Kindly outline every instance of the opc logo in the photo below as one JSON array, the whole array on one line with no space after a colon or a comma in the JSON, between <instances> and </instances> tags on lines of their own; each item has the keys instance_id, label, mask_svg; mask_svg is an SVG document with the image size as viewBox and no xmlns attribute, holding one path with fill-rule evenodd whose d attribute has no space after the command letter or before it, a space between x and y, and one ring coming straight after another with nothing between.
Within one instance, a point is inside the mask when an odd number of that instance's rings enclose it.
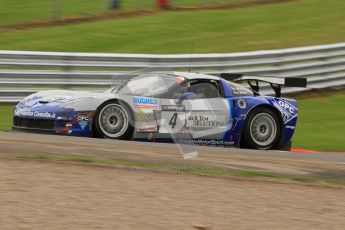
<instances>
[{"instance_id":1,"label":"opc logo","mask_svg":"<svg viewBox=\"0 0 345 230\"><path fill-rule=\"evenodd\" d=\"M89 121L89 120L88 116L84 115L78 115L77 118L78 121Z\"/></svg>"},{"instance_id":2,"label":"opc logo","mask_svg":"<svg viewBox=\"0 0 345 230\"><path fill-rule=\"evenodd\" d=\"M295 112L295 108L291 105L289 103L282 101L277 102L279 103L279 105L289 112L291 113L289 114L294 114Z\"/></svg>"}]
</instances>

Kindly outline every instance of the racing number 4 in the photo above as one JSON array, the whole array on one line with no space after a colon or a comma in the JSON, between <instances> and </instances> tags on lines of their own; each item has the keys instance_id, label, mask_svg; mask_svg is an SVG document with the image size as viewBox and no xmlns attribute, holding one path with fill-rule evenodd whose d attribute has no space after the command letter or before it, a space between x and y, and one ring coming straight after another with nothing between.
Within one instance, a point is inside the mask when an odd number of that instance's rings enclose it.
<instances>
[{"instance_id":1,"label":"racing number 4","mask_svg":"<svg viewBox=\"0 0 345 230\"><path fill-rule=\"evenodd\" d=\"M161 115L159 132L162 133L174 133L178 132L182 129L184 128L186 121L186 114L185 112L171 111L163 111Z\"/></svg>"},{"instance_id":2,"label":"racing number 4","mask_svg":"<svg viewBox=\"0 0 345 230\"><path fill-rule=\"evenodd\" d=\"M170 125L172 129L174 129L177 123L177 119L178 113L174 113L169 122L169 126Z\"/></svg>"}]
</instances>

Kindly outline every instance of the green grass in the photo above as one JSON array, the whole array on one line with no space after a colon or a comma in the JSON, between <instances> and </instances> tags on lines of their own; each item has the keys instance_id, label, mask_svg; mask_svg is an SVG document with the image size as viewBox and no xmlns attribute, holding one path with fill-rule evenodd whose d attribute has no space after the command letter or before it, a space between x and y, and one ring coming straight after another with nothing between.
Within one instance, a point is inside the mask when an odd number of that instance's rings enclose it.
<instances>
[{"instance_id":1,"label":"green grass","mask_svg":"<svg viewBox=\"0 0 345 230\"><path fill-rule=\"evenodd\" d=\"M23 1L13 0L0 0L0 24L2 25L18 23L34 21L34 20L51 19L53 18L53 4L55 0L27 0ZM96 13L106 10L107 3L110 2L107 0L61 0L60 8L61 6L60 16L69 16L84 15ZM54 10L58 9L58 7L54 7Z\"/></svg>"},{"instance_id":2,"label":"green grass","mask_svg":"<svg viewBox=\"0 0 345 230\"><path fill-rule=\"evenodd\" d=\"M345 91L341 91L333 95L317 96L315 98L298 100L299 110L299 115L295 134L293 140L293 146L295 147L315 150L338 151L345 151L345 137L344 133L345 129Z\"/></svg>"},{"instance_id":3,"label":"green grass","mask_svg":"<svg viewBox=\"0 0 345 230\"><path fill-rule=\"evenodd\" d=\"M344 18L345 6L345 1L339 0L307 0L294 2L261 6L232 10L216 10L189 12L166 12L155 15L124 19L116 19L62 26L16 31L1 33L0 40L0 50L72 51L89 52L147 53L189 53L194 42L194 53L217 53L281 48L339 42L343 42L345 38L345 22Z\"/></svg>"},{"instance_id":4,"label":"green grass","mask_svg":"<svg viewBox=\"0 0 345 230\"><path fill-rule=\"evenodd\" d=\"M242 177L262 177L273 178L274 178L278 177L269 173L264 172L250 171L235 171L237 172L233 172L232 175Z\"/></svg>"},{"instance_id":5,"label":"green grass","mask_svg":"<svg viewBox=\"0 0 345 230\"><path fill-rule=\"evenodd\" d=\"M93 14L97 14L110 11L110 4L111 0L26 0L22 1L14 0L0 0L0 25L5 25L10 24L27 22L41 20L53 19L55 15L60 17L83 16ZM156 6L155 0L121 0L120 10L150 9ZM245 2L251 0L210 0L206 1L202 0L171 0L172 4L176 6L196 6L201 5L204 1L210 4L217 3ZM61 4L53 4L56 2Z\"/></svg>"},{"instance_id":6,"label":"green grass","mask_svg":"<svg viewBox=\"0 0 345 230\"><path fill-rule=\"evenodd\" d=\"M11 130L12 120L12 112L14 105L5 104L1 104L0 102L0 130L3 131L9 131Z\"/></svg>"}]
</instances>

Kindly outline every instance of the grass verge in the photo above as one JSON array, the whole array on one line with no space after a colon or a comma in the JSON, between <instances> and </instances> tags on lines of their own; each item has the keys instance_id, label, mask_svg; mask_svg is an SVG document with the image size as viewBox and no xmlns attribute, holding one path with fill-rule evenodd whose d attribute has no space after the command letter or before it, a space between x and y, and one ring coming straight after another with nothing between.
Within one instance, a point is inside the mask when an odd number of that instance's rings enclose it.
<instances>
[{"instance_id":1,"label":"grass verge","mask_svg":"<svg viewBox=\"0 0 345 230\"><path fill-rule=\"evenodd\" d=\"M12 120L12 112L14 105L12 104L1 104L0 102L0 131L9 131L11 130Z\"/></svg>"},{"instance_id":2,"label":"grass verge","mask_svg":"<svg viewBox=\"0 0 345 230\"><path fill-rule=\"evenodd\" d=\"M345 186L345 180L339 179L326 179L301 176L296 176L276 175L271 173L255 171L237 170L233 170L222 168L199 167L171 165L155 163L149 163L129 161L97 158L84 156L53 155L40 153L42 154L23 154L12 156L10 157L19 157L23 159L37 160L61 162L75 162L85 164L91 164L107 166L112 166L125 169L140 170L154 172L179 173L183 173L201 175L210 176L229 177L252 178L260 178L271 181L288 182L293 182L307 184L328 185Z\"/></svg>"},{"instance_id":3,"label":"grass verge","mask_svg":"<svg viewBox=\"0 0 345 230\"><path fill-rule=\"evenodd\" d=\"M338 91L322 94L324 93L313 94L308 97L301 99L297 99L299 110L299 115L296 130L293 139L293 147L305 149L324 151L345 151L345 137L344 133L345 127L345 90Z\"/></svg>"},{"instance_id":4,"label":"grass verge","mask_svg":"<svg viewBox=\"0 0 345 230\"><path fill-rule=\"evenodd\" d=\"M26 0L24 1L0 0L0 9L4 11L0 13L0 25L2 25L40 20L53 19L65 17L72 18L77 16L81 16L112 12L120 12L123 10L154 9L156 8L156 0L120 0L120 10L110 10L111 0L47 0ZM208 1L200 0L171 0L172 7L187 7L191 6L196 7L200 6L218 4L241 3L249 2L252 0L206 0Z\"/></svg>"},{"instance_id":5,"label":"grass verge","mask_svg":"<svg viewBox=\"0 0 345 230\"><path fill-rule=\"evenodd\" d=\"M166 12L156 15L133 18L100 21L81 24L1 33L0 40L0 49L9 50L26 50L49 51L138 53L189 53L191 49L191 44L194 43L194 53L218 53L255 50L282 48L329 43L343 42L345 37L344 22L345 1L333 0L326 1L322 0L305 0L287 3L258 6L234 10L213 10L189 12Z\"/></svg>"}]
</instances>

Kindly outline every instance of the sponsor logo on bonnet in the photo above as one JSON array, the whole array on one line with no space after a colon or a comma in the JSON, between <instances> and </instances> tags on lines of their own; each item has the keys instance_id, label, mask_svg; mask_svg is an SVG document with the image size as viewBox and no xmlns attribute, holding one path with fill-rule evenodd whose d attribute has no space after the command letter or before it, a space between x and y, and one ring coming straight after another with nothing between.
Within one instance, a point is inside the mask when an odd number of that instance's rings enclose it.
<instances>
[{"instance_id":1,"label":"sponsor logo on bonnet","mask_svg":"<svg viewBox=\"0 0 345 230\"><path fill-rule=\"evenodd\" d=\"M55 118L56 116L56 114L52 112L45 112L31 111L23 109L17 109L14 111L14 115L17 116L28 116L32 117L47 118Z\"/></svg>"},{"instance_id":2,"label":"sponsor logo on bonnet","mask_svg":"<svg viewBox=\"0 0 345 230\"><path fill-rule=\"evenodd\" d=\"M158 107L157 103L157 99L153 98L141 97L135 97L137 96L133 97L133 101L135 105L135 107L140 108L156 108Z\"/></svg>"},{"instance_id":3,"label":"sponsor logo on bonnet","mask_svg":"<svg viewBox=\"0 0 345 230\"><path fill-rule=\"evenodd\" d=\"M161 105L162 112L163 111L183 111L185 110L185 106L183 105Z\"/></svg>"}]
</instances>

